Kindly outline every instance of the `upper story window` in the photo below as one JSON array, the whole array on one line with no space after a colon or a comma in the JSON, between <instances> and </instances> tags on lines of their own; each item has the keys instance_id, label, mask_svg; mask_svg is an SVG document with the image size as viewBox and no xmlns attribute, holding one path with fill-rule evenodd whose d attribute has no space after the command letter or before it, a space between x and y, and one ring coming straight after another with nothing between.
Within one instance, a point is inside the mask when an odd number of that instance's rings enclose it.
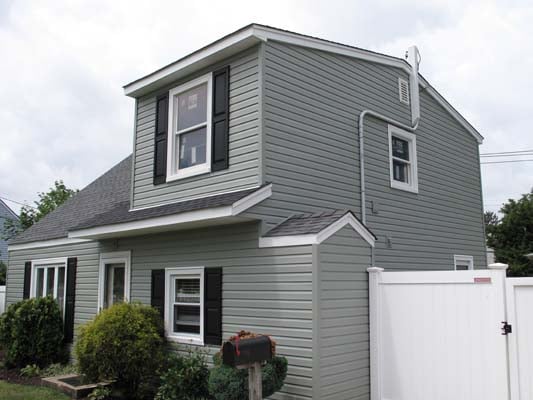
<instances>
[{"instance_id":1,"label":"upper story window","mask_svg":"<svg viewBox=\"0 0 533 400\"><path fill-rule=\"evenodd\" d=\"M390 177L391 187L416 193L418 193L417 162L416 145L416 136L409 132L403 130L389 124L389 147L390 169Z\"/></svg>"},{"instance_id":2,"label":"upper story window","mask_svg":"<svg viewBox=\"0 0 533 400\"><path fill-rule=\"evenodd\" d=\"M211 111L212 75L209 74L184 84L169 91L169 106L168 149L167 180L174 180L211 171Z\"/></svg>"}]
</instances>

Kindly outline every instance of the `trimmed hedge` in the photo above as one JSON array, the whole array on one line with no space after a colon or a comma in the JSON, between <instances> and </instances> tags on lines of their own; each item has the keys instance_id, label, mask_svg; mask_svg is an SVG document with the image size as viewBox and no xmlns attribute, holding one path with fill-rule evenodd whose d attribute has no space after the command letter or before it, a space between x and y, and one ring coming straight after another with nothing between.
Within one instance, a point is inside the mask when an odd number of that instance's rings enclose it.
<instances>
[{"instance_id":1,"label":"trimmed hedge","mask_svg":"<svg viewBox=\"0 0 533 400\"><path fill-rule=\"evenodd\" d=\"M114 380L116 384L123 392L126 398L136 399L153 398L159 382L159 372L165 365L165 344L163 324L158 313L154 308L137 303L121 303L104 310L94 318L94 320L81 327L75 349L80 371L93 381Z\"/></svg>"},{"instance_id":2,"label":"trimmed hedge","mask_svg":"<svg viewBox=\"0 0 533 400\"><path fill-rule=\"evenodd\" d=\"M63 322L57 302L51 297L43 297L24 300L9 306L6 312L0 316L0 341L6 352L6 365L10 367L23 367L29 364L44 367L56 362L65 361L66 353L63 344Z\"/></svg>"}]
</instances>

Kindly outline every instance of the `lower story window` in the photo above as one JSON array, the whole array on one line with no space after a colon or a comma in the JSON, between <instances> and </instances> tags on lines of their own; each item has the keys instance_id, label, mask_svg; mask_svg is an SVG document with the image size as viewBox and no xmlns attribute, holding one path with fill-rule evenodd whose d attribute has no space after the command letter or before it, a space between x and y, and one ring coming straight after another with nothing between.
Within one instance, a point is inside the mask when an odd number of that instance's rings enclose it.
<instances>
[{"instance_id":1,"label":"lower story window","mask_svg":"<svg viewBox=\"0 0 533 400\"><path fill-rule=\"evenodd\" d=\"M40 297L51 296L57 300L62 316L64 312L66 289L66 259L50 259L48 260L37 260L32 263L32 270L33 274L32 283L32 297Z\"/></svg>"},{"instance_id":2,"label":"lower story window","mask_svg":"<svg viewBox=\"0 0 533 400\"><path fill-rule=\"evenodd\" d=\"M204 328L203 324L204 288L204 268L174 268L166 270L166 282L165 286L167 289L165 305L165 319L167 326L167 333L170 338L184 343L203 344L203 332Z\"/></svg>"},{"instance_id":3,"label":"lower story window","mask_svg":"<svg viewBox=\"0 0 533 400\"><path fill-rule=\"evenodd\" d=\"M455 270L473 270L474 268L474 263L473 256L463 255L454 255L454 264Z\"/></svg>"}]
</instances>

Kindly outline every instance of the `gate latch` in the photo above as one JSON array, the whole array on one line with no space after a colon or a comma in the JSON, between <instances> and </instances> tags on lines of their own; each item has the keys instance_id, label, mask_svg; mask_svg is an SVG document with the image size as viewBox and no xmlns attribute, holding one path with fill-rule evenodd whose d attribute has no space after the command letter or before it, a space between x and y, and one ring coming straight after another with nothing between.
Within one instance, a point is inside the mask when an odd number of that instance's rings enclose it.
<instances>
[{"instance_id":1,"label":"gate latch","mask_svg":"<svg viewBox=\"0 0 533 400\"><path fill-rule=\"evenodd\" d=\"M502 325L501 329L502 331L502 335L507 335L511 333L512 333L512 325L508 324L507 321L502 321Z\"/></svg>"}]
</instances>

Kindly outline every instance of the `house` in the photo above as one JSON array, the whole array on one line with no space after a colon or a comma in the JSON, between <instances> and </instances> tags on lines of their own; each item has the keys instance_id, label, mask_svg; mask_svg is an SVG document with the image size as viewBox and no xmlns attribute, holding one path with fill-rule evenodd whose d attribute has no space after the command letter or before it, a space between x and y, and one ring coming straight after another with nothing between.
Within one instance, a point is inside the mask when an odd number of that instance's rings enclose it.
<instances>
[{"instance_id":1,"label":"house","mask_svg":"<svg viewBox=\"0 0 533 400\"><path fill-rule=\"evenodd\" d=\"M76 327L93 318L100 309L127 298L156 306L164 318L169 339L183 345L204 346L215 353L223 339L242 329L271 334L290 363L286 385L276 399L368 399L369 393L368 268L373 265L391 269L443 269L486 268L486 260L478 147L483 137L418 72L419 56L415 47L409 49L409 61L333 42L260 25L252 24L123 87L126 95L135 99L133 153L10 243L10 258L7 285L8 304L26 297L55 294L64 310L67 337L72 338Z\"/></svg>"},{"instance_id":2,"label":"house","mask_svg":"<svg viewBox=\"0 0 533 400\"><path fill-rule=\"evenodd\" d=\"M0 198L0 262L7 264L8 256L8 244L5 238L4 233L4 226L5 222L9 220L13 220L18 221L18 217L16 213Z\"/></svg>"}]
</instances>

